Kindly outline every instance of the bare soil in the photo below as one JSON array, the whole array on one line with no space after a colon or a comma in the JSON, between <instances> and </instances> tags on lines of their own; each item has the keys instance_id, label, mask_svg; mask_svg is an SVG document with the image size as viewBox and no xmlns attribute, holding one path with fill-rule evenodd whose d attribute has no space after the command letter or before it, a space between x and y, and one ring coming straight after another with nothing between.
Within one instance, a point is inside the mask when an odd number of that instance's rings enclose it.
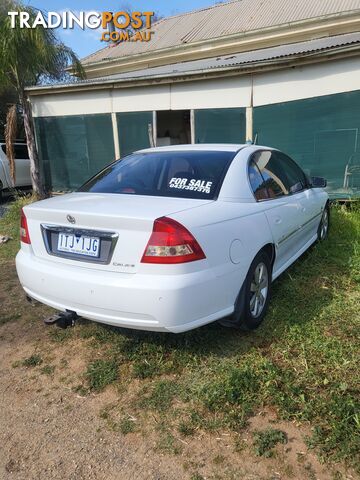
<instances>
[{"instance_id":1,"label":"bare soil","mask_svg":"<svg viewBox=\"0 0 360 480\"><path fill-rule=\"evenodd\" d=\"M276 420L275 415L271 411L261 412L250 420L248 428L240 434L221 432L212 434L199 432L192 436L180 439L182 451L177 454L165 453L157 448L158 435L154 428L125 435L111 429L100 413L108 406L126 401L126 391L122 394L113 386L109 386L101 393L82 396L73 388L81 383L86 365L91 359L92 351L88 348L86 338L58 344L49 340L49 327L44 327L42 319L52 311L42 306L31 307L26 301L17 280L13 260L0 265L0 478L5 480L80 479L115 480L150 479L159 480L244 479L248 480L293 479L303 480L354 479L355 475L348 472L340 465L321 465L314 452L307 450L304 439L311 431L308 427ZM252 432L269 426L285 431L288 437L288 443L277 445L273 458L257 457L252 446ZM35 354L41 355L43 364L32 367L22 365L23 360ZM45 364L50 364L56 368L53 373L47 374L42 371Z\"/></svg>"}]
</instances>

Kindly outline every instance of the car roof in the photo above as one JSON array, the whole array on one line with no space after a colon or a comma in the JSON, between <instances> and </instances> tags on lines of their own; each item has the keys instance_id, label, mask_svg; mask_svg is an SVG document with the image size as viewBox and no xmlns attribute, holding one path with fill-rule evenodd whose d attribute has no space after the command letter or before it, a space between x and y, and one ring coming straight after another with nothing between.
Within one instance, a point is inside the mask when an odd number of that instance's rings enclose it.
<instances>
[{"instance_id":1,"label":"car roof","mask_svg":"<svg viewBox=\"0 0 360 480\"><path fill-rule=\"evenodd\" d=\"M174 151L225 151L236 152L248 146L248 144L182 144L180 145L174 145L142 149L133 153L149 153L153 152Z\"/></svg>"},{"instance_id":2,"label":"car roof","mask_svg":"<svg viewBox=\"0 0 360 480\"><path fill-rule=\"evenodd\" d=\"M275 148L267 146L250 144L251 143L241 144L212 144L188 144L174 145L141 149L132 153L147 153L173 151L173 152L178 151L227 151L236 153L242 150L247 149L249 153L254 152L258 150L276 150Z\"/></svg>"}]
</instances>

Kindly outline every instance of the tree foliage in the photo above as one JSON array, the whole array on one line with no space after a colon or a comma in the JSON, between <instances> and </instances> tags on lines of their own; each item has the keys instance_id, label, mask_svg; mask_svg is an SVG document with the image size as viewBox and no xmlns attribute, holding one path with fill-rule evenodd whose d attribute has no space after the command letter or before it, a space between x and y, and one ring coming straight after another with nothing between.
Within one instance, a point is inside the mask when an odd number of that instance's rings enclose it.
<instances>
[{"instance_id":1,"label":"tree foliage","mask_svg":"<svg viewBox=\"0 0 360 480\"><path fill-rule=\"evenodd\" d=\"M66 68L71 65L78 76L83 77L84 73L81 63L75 53L57 38L55 30L39 26L33 29L23 28L11 28L10 18L7 14L8 11L27 11L30 16L29 24L33 22L38 12L35 8L13 1L5 0L5 4L0 7L0 82L3 86L10 85L15 87L17 91L22 90L28 86L35 85L45 81L50 82L62 80L66 74Z\"/></svg>"},{"instance_id":2,"label":"tree foliage","mask_svg":"<svg viewBox=\"0 0 360 480\"><path fill-rule=\"evenodd\" d=\"M31 167L31 175L34 192L41 197L45 194L40 178L38 156L36 149L34 131L32 122L30 105L27 98L26 88L41 83L50 83L63 80L68 75L66 69L71 65L73 72L80 78L84 77L84 71L79 59L73 51L58 39L54 30L38 26L34 28L11 28L10 16L6 13L10 11L25 12L29 13L29 21L30 25L35 19L39 10L15 0L2 0L0 7L0 89L7 88L16 92L17 98L22 111Z\"/></svg>"}]
</instances>

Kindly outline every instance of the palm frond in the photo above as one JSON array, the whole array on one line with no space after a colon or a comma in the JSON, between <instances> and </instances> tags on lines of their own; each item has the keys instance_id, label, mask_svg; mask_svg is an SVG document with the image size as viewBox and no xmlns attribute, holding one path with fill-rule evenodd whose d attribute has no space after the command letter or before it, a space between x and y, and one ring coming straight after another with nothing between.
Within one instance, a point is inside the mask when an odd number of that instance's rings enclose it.
<instances>
[{"instance_id":1,"label":"palm frond","mask_svg":"<svg viewBox=\"0 0 360 480\"><path fill-rule=\"evenodd\" d=\"M16 183L15 153L14 148L14 143L16 138L17 132L17 112L16 105L12 105L8 110L6 119L5 134L6 151L7 157L9 161L10 173L11 179L13 183L14 187Z\"/></svg>"},{"instance_id":2,"label":"palm frond","mask_svg":"<svg viewBox=\"0 0 360 480\"><path fill-rule=\"evenodd\" d=\"M27 86L36 84L39 80L46 78L48 82L61 80L69 66L75 75L84 78L84 70L79 59L74 52L57 38L55 30L39 26L33 29L11 28L10 18L6 15L0 15L0 82L9 82L19 90L23 90ZM29 24L33 21L39 11L35 8L27 5L23 5L18 2L10 2L12 11L26 11L29 15Z\"/></svg>"},{"instance_id":3,"label":"palm frond","mask_svg":"<svg viewBox=\"0 0 360 480\"><path fill-rule=\"evenodd\" d=\"M41 180L39 159L35 143L35 134L30 109L27 102L26 87L45 81L49 83L65 79L69 68L70 66L72 73L84 78L84 70L79 59L74 52L57 38L55 30L45 28L41 26L32 29L24 28L11 28L11 20L7 13L8 11L27 12L29 16L29 24L34 21L39 11L35 8L25 4L20 0L0 0L0 86L9 87L16 91L19 101L23 109L23 114L25 130L29 152L33 190L41 196L46 195Z\"/></svg>"}]
</instances>

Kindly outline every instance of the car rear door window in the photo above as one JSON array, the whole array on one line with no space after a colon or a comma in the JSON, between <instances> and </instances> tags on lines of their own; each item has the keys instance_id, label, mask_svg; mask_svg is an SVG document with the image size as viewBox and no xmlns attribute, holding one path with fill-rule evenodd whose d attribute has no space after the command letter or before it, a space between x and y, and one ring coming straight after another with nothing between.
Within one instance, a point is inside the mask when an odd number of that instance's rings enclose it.
<instances>
[{"instance_id":1,"label":"car rear door window","mask_svg":"<svg viewBox=\"0 0 360 480\"><path fill-rule=\"evenodd\" d=\"M236 152L220 151L168 151L163 152L135 153L107 167L81 187L79 191L90 192L125 194L206 199L213 199L217 196L228 168Z\"/></svg>"},{"instance_id":2,"label":"car rear door window","mask_svg":"<svg viewBox=\"0 0 360 480\"><path fill-rule=\"evenodd\" d=\"M306 175L302 170L291 158L279 151L272 151L262 150L254 153L249 164L249 168L248 172L250 182L254 195L257 200L261 200L277 198L281 197L285 195L294 194L308 188L308 181ZM259 174L262 180L259 179Z\"/></svg>"},{"instance_id":3,"label":"car rear door window","mask_svg":"<svg viewBox=\"0 0 360 480\"><path fill-rule=\"evenodd\" d=\"M263 150L265 151L258 151L253 155L252 160L259 170L264 181L264 186L266 187L268 194L268 198L278 198L288 194L289 192L287 185L287 178L284 171L282 169L273 152Z\"/></svg>"}]
</instances>

